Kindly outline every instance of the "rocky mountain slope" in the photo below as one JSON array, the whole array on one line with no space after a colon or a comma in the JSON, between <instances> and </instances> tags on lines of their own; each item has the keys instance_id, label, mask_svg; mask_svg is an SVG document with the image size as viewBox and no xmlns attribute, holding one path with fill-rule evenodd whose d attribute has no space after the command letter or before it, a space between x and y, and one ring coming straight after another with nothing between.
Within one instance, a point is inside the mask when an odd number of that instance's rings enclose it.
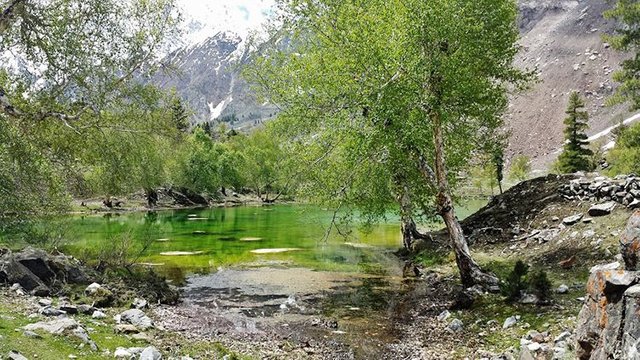
<instances>
[{"instance_id":1,"label":"rocky mountain slope","mask_svg":"<svg viewBox=\"0 0 640 360\"><path fill-rule=\"evenodd\" d=\"M248 53L243 45L244 39L230 32L220 32L200 43L176 50L168 56L167 61L173 67L168 71L157 74L151 81L167 89L174 89L185 101L194 113L194 122L199 123L216 120L227 123L231 127L237 128L254 126L263 121L272 118L276 113L275 107L268 104L259 104L257 99L253 95L247 83L241 79L239 72L240 66L247 61Z\"/></svg>"},{"instance_id":2,"label":"rocky mountain slope","mask_svg":"<svg viewBox=\"0 0 640 360\"><path fill-rule=\"evenodd\" d=\"M563 141L563 120L569 93L573 90L580 91L585 100L590 117L588 134L592 135L609 127L629 115L625 106L604 107L605 100L612 92L615 85L611 79L611 73L619 67L619 63L626 55L614 50L601 40L604 33L612 33L615 23L602 17L602 13L612 5L605 0L561 1L539 0L524 1L520 0L521 17L522 49L517 61L520 66L538 69L538 82L529 91L513 95L506 121L513 134L509 146L509 155L524 154L533 158L534 168L540 169L554 160ZM606 136L600 141L607 142Z\"/></svg>"},{"instance_id":3,"label":"rocky mountain slope","mask_svg":"<svg viewBox=\"0 0 640 360\"><path fill-rule=\"evenodd\" d=\"M625 55L610 48L602 39L602 34L612 32L614 23L603 18L602 13L611 5L605 0L519 0L521 14L520 23L522 50L517 61L520 66L538 70L538 82L528 91L513 95L506 119L507 128L513 132L508 151L509 158L519 154L524 154L532 158L534 169L543 169L554 160L563 141L563 120L569 93L573 90L580 91L585 99L590 116L590 126L589 135L595 134L611 126L629 115L624 106L610 108L604 106L605 99L611 94L615 85L611 80L611 75ZM239 76L238 66L245 62L248 55L244 50L243 41L240 37L226 33L219 33L205 41L193 46L176 51L168 58L177 66L178 73L168 76L162 74L153 80L166 88L175 87L195 112L195 120L200 122L218 119L228 122L233 127L250 127L274 116L277 111L273 106L259 103L253 96L248 86ZM606 136L599 141L607 142Z\"/></svg>"}]
</instances>

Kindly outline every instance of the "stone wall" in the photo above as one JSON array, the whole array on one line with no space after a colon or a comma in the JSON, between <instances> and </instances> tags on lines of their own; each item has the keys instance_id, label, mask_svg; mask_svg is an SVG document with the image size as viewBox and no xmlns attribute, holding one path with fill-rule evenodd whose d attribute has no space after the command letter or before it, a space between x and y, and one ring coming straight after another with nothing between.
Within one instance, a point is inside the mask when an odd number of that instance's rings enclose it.
<instances>
[{"instance_id":1,"label":"stone wall","mask_svg":"<svg viewBox=\"0 0 640 360\"><path fill-rule=\"evenodd\" d=\"M640 178L633 175L627 176L618 176L614 179L610 179L605 177L598 177L591 179L584 177L578 179L572 180L567 184L561 185L559 189L560 194L567 200L596 201L614 201L632 209L640 208Z\"/></svg>"}]
</instances>

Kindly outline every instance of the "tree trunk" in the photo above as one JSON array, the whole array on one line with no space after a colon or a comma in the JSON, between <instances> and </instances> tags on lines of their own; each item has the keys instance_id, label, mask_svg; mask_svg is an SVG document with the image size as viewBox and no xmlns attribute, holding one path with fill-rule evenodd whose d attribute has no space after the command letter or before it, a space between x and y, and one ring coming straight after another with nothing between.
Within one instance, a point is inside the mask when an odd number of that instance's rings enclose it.
<instances>
[{"instance_id":1,"label":"tree trunk","mask_svg":"<svg viewBox=\"0 0 640 360\"><path fill-rule=\"evenodd\" d=\"M501 196L503 194L503 190L502 188L501 181L498 181L499 191Z\"/></svg>"},{"instance_id":2,"label":"tree trunk","mask_svg":"<svg viewBox=\"0 0 640 360\"><path fill-rule=\"evenodd\" d=\"M412 205L407 184L401 184L401 193L398 197L398 201L400 206L401 226L401 230L403 239L403 245L405 249L412 251L414 242L418 240L432 241L431 236L421 233L417 230L417 226L412 216ZM403 183L399 180L397 180L398 183Z\"/></svg>"},{"instance_id":3,"label":"tree trunk","mask_svg":"<svg viewBox=\"0 0 640 360\"><path fill-rule=\"evenodd\" d=\"M484 272L472 258L463 231L457 218L456 217L448 183L445 163L444 142L440 114L433 111L430 115L434 127L433 132L435 152L435 177L437 189L436 202L437 211L442 218L448 231L452 246L456 255L456 262L460 273L462 284L466 287L477 285L485 286L498 284L498 279L492 274Z\"/></svg>"}]
</instances>

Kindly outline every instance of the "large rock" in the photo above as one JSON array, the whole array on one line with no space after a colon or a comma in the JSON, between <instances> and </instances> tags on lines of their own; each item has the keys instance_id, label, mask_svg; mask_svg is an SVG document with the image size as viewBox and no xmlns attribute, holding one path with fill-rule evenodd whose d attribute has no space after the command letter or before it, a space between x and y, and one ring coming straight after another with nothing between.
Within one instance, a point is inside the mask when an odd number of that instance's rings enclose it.
<instances>
[{"instance_id":1,"label":"large rock","mask_svg":"<svg viewBox=\"0 0 640 360\"><path fill-rule=\"evenodd\" d=\"M56 275L52 269L48 266L48 254L42 250L28 247L14 255L14 258L45 283L50 283Z\"/></svg>"},{"instance_id":2,"label":"large rock","mask_svg":"<svg viewBox=\"0 0 640 360\"><path fill-rule=\"evenodd\" d=\"M588 210L589 217L590 216L596 217L599 216L604 216L610 214L616 206L616 202L611 201L600 204L594 205Z\"/></svg>"},{"instance_id":3,"label":"large rock","mask_svg":"<svg viewBox=\"0 0 640 360\"><path fill-rule=\"evenodd\" d=\"M58 318L58 319L45 322L40 322L24 326L23 329L27 331L43 331L55 335L67 335L74 336L90 346L92 350L97 350L97 346L90 338L86 330L82 327L80 323L73 319L69 318Z\"/></svg>"},{"instance_id":4,"label":"large rock","mask_svg":"<svg viewBox=\"0 0 640 360\"><path fill-rule=\"evenodd\" d=\"M8 251L1 252L0 261L0 283L18 283L25 289L38 296L46 296L50 291L49 287L58 287L66 283L83 283L87 282L88 277L79 262L72 258L61 254L55 255L51 255L42 250L29 247L17 253L12 253Z\"/></svg>"},{"instance_id":5,"label":"large rock","mask_svg":"<svg viewBox=\"0 0 640 360\"><path fill-rule=\"evenodd\" d=\"M630 218L624 231L620 239L620 251L625 264L625 268L628 270L640 270L638 262L640 251L640 211L636 211Z\"/></svg>"},{"instance_id":6,"label":"large rock","mask_svg":"<svg viewBox=\"0 0 640 360\"><path fill-rule=\"evenodd\" d=\"M1 258L0 259L0 283L11 284L19 283L25 290L30 291L38 295L43 296L47 295L49 291L48 287L35 275L22 264L14 259L11 254L8 254Z\"/></svg>"},{"instance_id":7,"label":"large rock","mask_svg":"<svg viewBox=\"0 0 640 360\"><path fill-rule=\"evenodd\" d=\"M637 314L629 314L625 307L625 292L640 281L640 272L614 269L610 266L593 267L587 286L587 297L578 317L576 335L577 344L576 353L579 359L595 359L618 358L621 345L619 335L625 326L629 316L636 316L636 322L640 319Z\"/></svg>"}]
</instances>

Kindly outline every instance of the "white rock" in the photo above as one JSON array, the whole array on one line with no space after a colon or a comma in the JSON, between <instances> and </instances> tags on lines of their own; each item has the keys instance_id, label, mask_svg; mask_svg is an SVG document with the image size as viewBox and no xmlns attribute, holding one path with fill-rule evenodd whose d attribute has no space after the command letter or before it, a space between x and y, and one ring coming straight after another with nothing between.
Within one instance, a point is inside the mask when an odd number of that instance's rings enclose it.
<instances>
[{"instance_id":1,"label":"white rock","mask_svg":"<svg viewBox=\"0 0 640 360\"><path fill-rule=\"evenodd\" d=\"M159 351L159 350L154 347L150 346L150 347L145 348L140 355L139 360L160 360L162 359L162 355Z\"/></svg>"},{"instance_id":2,"label":"white rock","mask_svg":"<svg viewBox=\"0 0 640 360\"><path fill-rule=\"evenodd\" d=\"M97 310L93 312L92 317L94 319L105 319L107 317L105 313L101 311Z\"/></svg>"},{"instance_id":3,"label":"white rock","mask_svg":"<svg viewBox=\"0 0 640 360\"><path fill-rule=\"evenodd\" d=\"M85 293L89 295L91 295L95 294L98 290L102 288L103 287L99 284L94 282L95 283L90 284L85 290Z\"/></svg>"},{"instance_id":4,"label":"white rock","mask_svg":"<svg viewBox=\"0 0 640 360\"><path fill-rule=\"evenodd\" d=\"M559 286L557 290L557 293L562 294L564 294L568 293L569 289L569 287L565 284L563 284Z\"/></svg>"},{"instance_id":5,"label":"white rock","mask_svg":"<svg viewBox=\"0 0 640 360\"><path fill-rule=\"evenodd\" d=\"M533 342L527 345L528 350L532 352L536 352L536 351L540 350L541 346L542 345L536 342Z\"/></svg>"}]
</instances>

